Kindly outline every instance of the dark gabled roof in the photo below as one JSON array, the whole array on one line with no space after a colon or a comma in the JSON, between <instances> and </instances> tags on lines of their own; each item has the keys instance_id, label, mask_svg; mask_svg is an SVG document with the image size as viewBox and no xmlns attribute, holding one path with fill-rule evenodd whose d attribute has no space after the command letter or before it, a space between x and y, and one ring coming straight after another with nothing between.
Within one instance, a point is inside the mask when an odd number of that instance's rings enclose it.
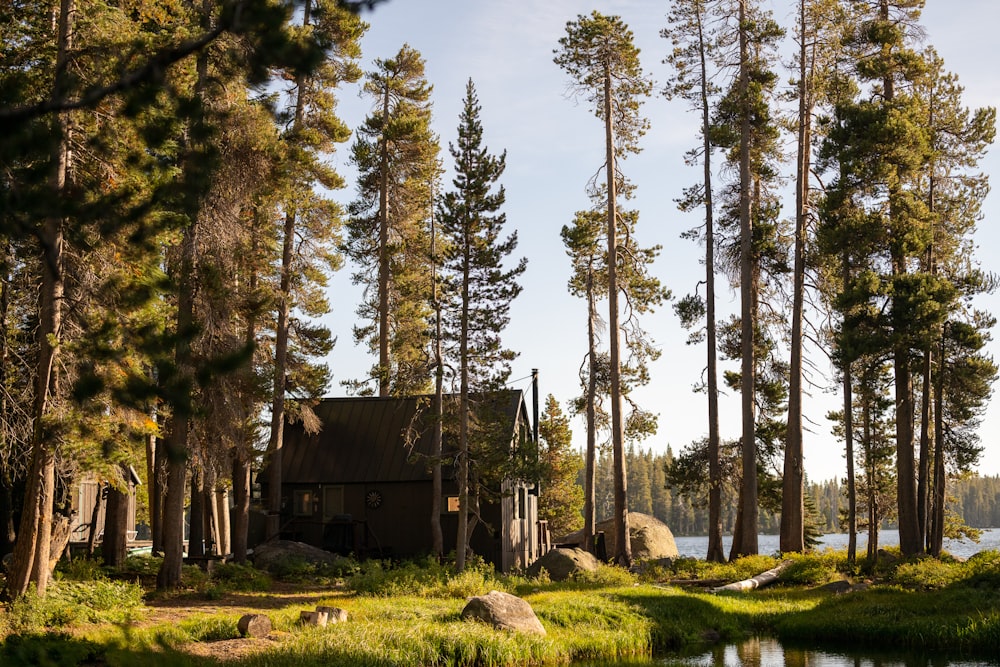
<instances>
[{"instance_id":1,"label":"dark gabled roof","mask_svg":"<svg viewBox=\"0 0 1000 667\"><path fill-rule=\"evenodd\" d=\"M307 435L299 424L286 426L282 456L282 478L285 483L320 484L351 483L375 483L430 480L430 471L422 457L430 453L430 436L427 416L431 413L429 396L402 398L350 397L323 399L313 408L323 428L318 434ZM503 413L511 418L511 436L515 434L514 425L518 413L526 416L521 390L505 390L497 396ZM413 433L408 444L406 434Z\"/></svg>"}]
</instances>

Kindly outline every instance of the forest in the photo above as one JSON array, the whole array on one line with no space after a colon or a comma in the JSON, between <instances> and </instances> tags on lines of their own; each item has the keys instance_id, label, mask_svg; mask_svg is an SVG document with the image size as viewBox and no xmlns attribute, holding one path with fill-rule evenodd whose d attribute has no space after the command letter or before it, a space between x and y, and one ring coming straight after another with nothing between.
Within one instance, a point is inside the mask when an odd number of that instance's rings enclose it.
<instances>
[{"instance_id":1,"label":"forest","mask_svg":"<svg viewBox=\"0 0 1000 667\"><path fill-rule=\"evenodd\" d=\"M131 470L144 480L160 589L178 587L185 550L184 515L192 514L188 556L222 541L217 498L232 494L231 550L237 562L246 560L252 474L270 462L270 495L260 500L270 537L279 533L281 448L287 423L319 429L312 405L332 388L324 358L336 341L320 319L331 308L330 276L343 269L364 295L354 306L353 336L372 359L368 372L345 383L348 392L381 397L427 395L438 425L445 421L444 396L456 397L457 420L434 433L433 476L456 480L459 490L457 544L434 546L463 570L480 489L509 476L534 476L552 490L578 475L565 461L565 416L556 400L547 404L538 464L496 459L496 445L474 415L479 396L508 385L515 353L502 340L528 264L504 208L507 151L487 148L478 85L469 78L453 133L444 141L431 128L433 85L420 52L406 44L388 54L362 54L360 44L381 3L328 0L206 0L193 4L150 0L16 0L0 9L0 120L7 131L0 149L0 389L0 550L11 553L4 595L44 594L55 561L68 543L72 489L83 477L96 477L109 488L102 557L111 565L125 558L124 502ZM756 554L758 530L778 529L784 552L804 552L811 517L832 511L805 478L802 450L807 339L833 361L842 408L829 416L845 448L843 523L850 535L892 518L903 554L938 553L949 527L948 497L962 497L966 522L976 523L993 511L957 486L981 456L978 426L998 370L984 349L995 319L974 304L996 284L975 259L975 232L989 184L978 165L995 136L995 109L966 107L958 78L922 39L921 0L798 0L785 26L758 0L671 0L660 32L673 78L654 87L623 18L594 11L568 20L551 53L573 100L592 115L591 132L604 151L581 191L589 207L568 206L560 234L571 266L566 289L579 300L587 353L579 364L579 396L564 398L565 412L587 424L582 479L583 531L590 548L598 515L614 517L618 535L628 535L628 509L653 509L665 495L704 509L709 561ZM701 173L677 201L705 270L694 292L675 298L652 269L661 247L644 245L628 159L641 152L649 122L641 105L655 94L690 109L700 128L685 159ZM635 445L657 430L656 410L635 400L661 350L647 335L643 320L670 301L703 361L704 436L661 465ZM358 83L371 110L357 128L345 125L336 106L346 85ZM719 394L725 390L740 396L740 436L728 441L719 432ZM739 312L728 318L715 310L724 285L738 294ZM628 538L609 549L618 565L632 564ZM347 183L333 156L350 162L357 179ZM780 44L794 44L794 65L778 57ZM723 529L734 534L731 554L722 553ZM440 536L440 511L426 528Z\"/></svg>"},{"instance_id":2,"label":"forest","mask_svg":"<svg viewBox=\"0 0 1000 667\"><path fill-rule=\"evenodd\" d=\"M669 472L675 455L669 448L665 453L656 453L651 450L630 448L626 453L628 472L629 510L652 515L667 524L676 536L708 535L708 518L707 507L702 496L685 497L680 486L671 484ZM1000 477L971 475L951 481L949 487L946 509L952 531L948 536L957 537L962 526L980 529L1000 527ZM840 479L812 481L807 478L805 485L807 516L819 533L846 533L847 504L846 487ZM609 516L613 509L612 463L607 455L599 457L596 494L599 516ZM762 505L759 526L761 534L779 534L780 513L776 499ZM732 526L737 510L735 495L730 492L723 499L723 523ZM879 529L895 529L894 515L891 510ZM583 459L578 455L576 465L581 474L577 481L582 482ZM573 529L579 528L579 518L568 526ZM867 525L860 532L867 533Z\"/></svg>"}]
</instances>

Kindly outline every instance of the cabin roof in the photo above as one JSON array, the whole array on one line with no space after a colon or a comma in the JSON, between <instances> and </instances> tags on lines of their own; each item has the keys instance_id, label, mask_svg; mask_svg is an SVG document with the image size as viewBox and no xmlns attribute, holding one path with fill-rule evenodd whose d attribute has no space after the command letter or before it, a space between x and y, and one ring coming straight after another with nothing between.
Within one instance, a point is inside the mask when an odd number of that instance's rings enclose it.
<instances>
[{"instance_id":1,"label":"cabin roof","mask_svg":"<svg viewBox=\"0 0 1000 667\"><path fill-rule=\"evenodd\" d=\"M323 399L313 409L322 424L321 432L307 435L300 424L286 426L282 454L282 478L285 483L307 484L410 482L431 479L430 467L421 461L421 455L428 455L431 449L429 423L431 396L403 397L344 397ZM497 401L503 414L510 419L510 431L513 438L517 418L527 419L521 390L505 390L497 393ZM406 434L408 430L412 434L408 444Z\"/></svg>"}]
</instances>

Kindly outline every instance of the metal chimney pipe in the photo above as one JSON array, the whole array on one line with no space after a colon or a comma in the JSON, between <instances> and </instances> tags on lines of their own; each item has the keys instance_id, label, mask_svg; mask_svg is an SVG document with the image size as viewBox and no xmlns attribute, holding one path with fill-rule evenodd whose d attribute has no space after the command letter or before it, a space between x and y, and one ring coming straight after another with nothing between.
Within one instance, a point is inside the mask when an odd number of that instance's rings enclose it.
<instances>
[{"instance_id":1,"label":"metal chimney pipe","mask_svg":"<svg viewBox=\"0 0 1000 667\"><path fill-rule=\"evenodd\" d=\"M539 396L538 373L538 369L536 368L532 369L531 378L532 376L533 403L533 432L534 440L537 446L539 439Z\"/></svg>"}]
</instances>

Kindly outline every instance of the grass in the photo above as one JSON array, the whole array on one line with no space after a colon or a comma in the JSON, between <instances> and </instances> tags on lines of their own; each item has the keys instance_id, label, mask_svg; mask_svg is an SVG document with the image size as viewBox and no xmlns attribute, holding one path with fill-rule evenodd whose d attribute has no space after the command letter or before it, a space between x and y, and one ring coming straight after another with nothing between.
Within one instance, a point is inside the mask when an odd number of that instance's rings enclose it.
<instances>
[{"instance_id":1,"label":"grass","mask_svg":"<svg viewBox=\"0 0 1000 667\"><path fill-rule=\"evenodd\" d=\"M768 634L799 644L849 642L902 649L947 650L980 655L1000 653L1000 552L985 552L962 564L951 559L914 559L887 566L848 566L842 553L828 552L795 557L780 585L753 592L715 595L664 583L677 579L738 580L775 566L777 558L758 556L719 565L684 558L637 576L610 566L566 582L499 575L480 563L459 574L434 561L398 564L367 562L346 568L335 582L330 572L318 577L326 592L278 609L266 609L276 633L257 654L230 656L229 664L253 666L292 665L553 665L579 661L639 661L659 652ZM134 625L146 613L140 586L117 580L149 572L153 564L144 558L131 572L109 572L82 562L61 571L46 598L27 596L0 613L5 640L0 650L1 664L24 664L189 665L215 664L211 659L188 654L185 646L238 638L237 623L241 611L190 614L178 622ZM497 631L481 623L462 621L460 614L467 596L501 589L526 598L548 632L544 637ZM245 566L224 566L211 574L185 571L186 590L180 594L197 601L239 596L246 606L266 599L274 583L270 576ZM318 603L346 608L351 620L321 629L298 624L298 613ZM882 575L870 589L837 596L820 584L865 572ZM297 567L289 578L299 582L304 573Z\"/></svg>"}]
</instances>

